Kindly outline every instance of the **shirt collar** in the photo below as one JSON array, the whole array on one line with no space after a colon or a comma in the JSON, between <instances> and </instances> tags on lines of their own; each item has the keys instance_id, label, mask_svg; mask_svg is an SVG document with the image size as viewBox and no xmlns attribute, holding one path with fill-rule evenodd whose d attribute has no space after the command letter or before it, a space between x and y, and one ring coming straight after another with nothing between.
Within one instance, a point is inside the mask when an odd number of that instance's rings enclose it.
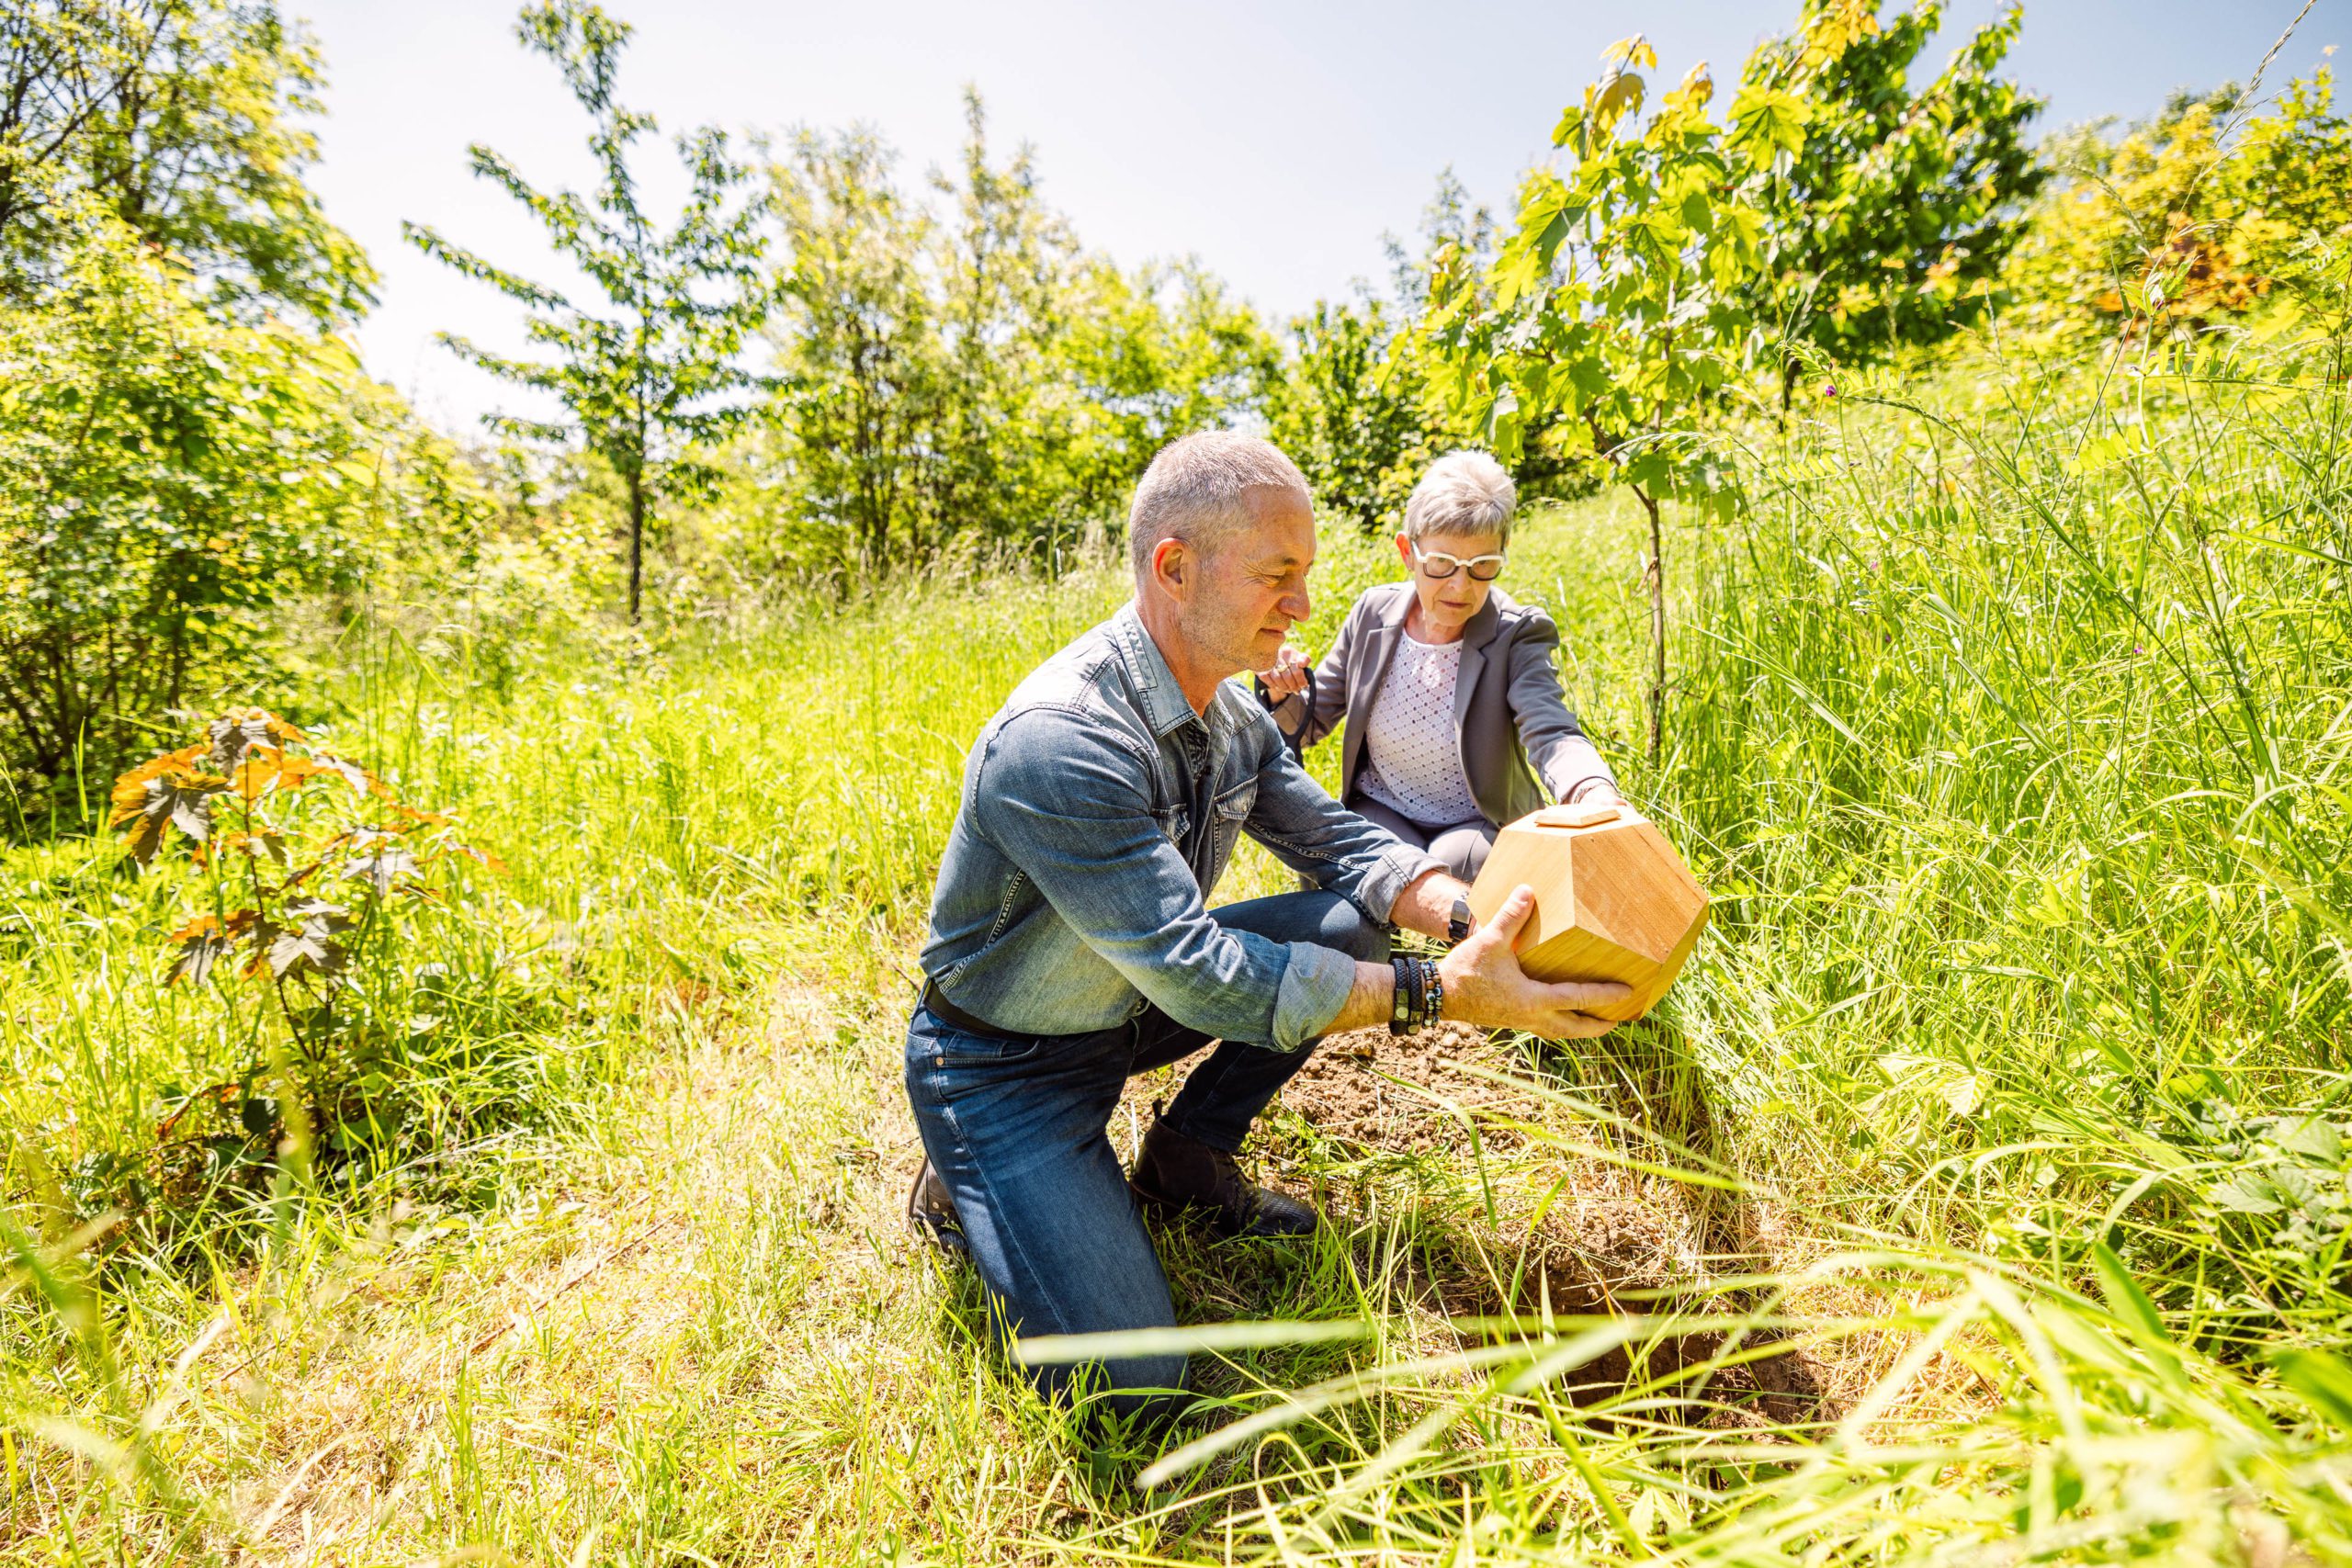
<instances>
[{"instance_id":1,"label":"shirt collar","mask_svg":"<svg viewBox=\"0 0 2352 1568\"><path fill-rule=\"evenodd\" d=\"M1189 721L1200 720L1183 694L1167 662L1143 624L1132 600L1116 611L1111 624L1114 644L1119 649L1131 680L1139 695L1146 720L1156 737L1164 737ZM1214 701L1209 711L1214 714L1219 705Z\"/></svg>"}]
</instances>

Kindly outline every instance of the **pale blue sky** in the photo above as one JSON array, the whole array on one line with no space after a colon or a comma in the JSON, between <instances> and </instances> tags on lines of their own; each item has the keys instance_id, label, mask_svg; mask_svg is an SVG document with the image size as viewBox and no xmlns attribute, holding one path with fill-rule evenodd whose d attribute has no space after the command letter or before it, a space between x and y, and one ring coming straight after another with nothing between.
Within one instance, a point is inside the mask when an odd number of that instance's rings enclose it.
<instances>
[{"instance_id":1,"label":"pale blue sky","mask_svg":"<svg viewBox=\"0 0 2352 1568\"><path fill-rule=\"evenodd\" d=\"M1795 1L1693 0L1351 6L1227 0L1176 6L921 0L888 5L731 0L605 0L639 29L624 64L622 100L657 114L665 134L705 121L736 128L873 123L901 151L910 179L956 155L962 83L982 88L1001 142L1032 141L1047 194L1088 243L1128 263L1192 253L1277 317L1382 269L1381 234L1410 230L1442 168L1451 165L1479 197L1500 206L1612 39L1646 31L1669 81L1702 57L1726 81L1756 40L1795 16ZM442 423L462 425L511 395L430 341L440 327L519 348L511 306L399 243L401 219L428 221L505 264L554 278L542 242L506 197L465 173L465 144L485 140L541 183L586 181L582 120L549 67L513 43L514 6L488 0L291 0L322 43L331 74L319 185L334 217L366 244L384 276L381 305L358 333L367 361ZM2149 111L2172 88L2248 75L2301 0L2035 0L2011 62L2017 77L2052 100L2043 127ZM2314 65L2327 44L2352 45L2352 0L2318 0L2272 70L2271 85ZM1936 61L1999 7L1989 0L1952 0ZM646 167L673 165L665 147Z\"/></svg>"}]
</instances>

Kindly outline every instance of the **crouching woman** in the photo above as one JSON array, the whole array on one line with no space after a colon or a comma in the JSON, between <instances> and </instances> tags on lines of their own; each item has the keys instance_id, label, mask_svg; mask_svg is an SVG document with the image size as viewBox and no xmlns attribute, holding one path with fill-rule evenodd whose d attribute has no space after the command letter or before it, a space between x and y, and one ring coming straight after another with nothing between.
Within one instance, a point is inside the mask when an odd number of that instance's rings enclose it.
<instances>
[{"instance_id":1,"label":"crouching woman","mask_svg":"<svg viewBox=\"0 0 2352 1568\"><path fill-rule=\"evenodd\" d=\"M1340 795L1344 806L1444 863L1458 877L1475 879L1500 826L1550 803L1618 799L1614 776L1566 704L1553 660L1559 632L1542 608L1519 604L1493 585L1506 563L1516 492L1509 474L1488 455L1464 450L1437 460L1413 491L1396 542L1408 581L1368 590L1352 606L1333 647L1314 668L1293 649L1259 678L1260 694L1285 735L1302 750L1346 722Z\"/></svg>"}]
</instances>

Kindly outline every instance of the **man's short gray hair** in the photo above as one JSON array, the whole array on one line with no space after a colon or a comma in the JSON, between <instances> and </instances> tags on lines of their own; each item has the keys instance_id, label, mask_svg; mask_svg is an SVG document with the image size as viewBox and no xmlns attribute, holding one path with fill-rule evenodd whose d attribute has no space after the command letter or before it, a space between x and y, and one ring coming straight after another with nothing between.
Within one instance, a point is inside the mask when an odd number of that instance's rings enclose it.
<instances>
[{"instance_id":1,"label":"man's short gray hair","mask_svg":"<svg viewBox=\"0 0 2352 1568\"><path fill-rule=\"evenodd\" d=\"M1510 476L1494 457L1483 452L1462 449L1441 457L1430 467L1410 495L1405 513L1405 534L1414 543L1434 534L1462 536L1495 534L1498 547L1507 546L1517 493Z\"/></svg>"},{"instance_id":2,"label":"man's short gray hair","mask_svg":"<svg viewBox=\"0 0 2352 1568\"><path fill-rule=\"evenodd\" d=\"M1148 575L1154 549L1162 539L1178 538L1206 557L1251 520L1246 499L1248 491L1261 487L1288 488L1312 506L1311 493L1299 468L1273 445L1259 437L1228 430L1189 434L1167 446L1156 456L1137 485L1129 519L1131 558L1138 581Z\"/></svg>"}]
</instances>

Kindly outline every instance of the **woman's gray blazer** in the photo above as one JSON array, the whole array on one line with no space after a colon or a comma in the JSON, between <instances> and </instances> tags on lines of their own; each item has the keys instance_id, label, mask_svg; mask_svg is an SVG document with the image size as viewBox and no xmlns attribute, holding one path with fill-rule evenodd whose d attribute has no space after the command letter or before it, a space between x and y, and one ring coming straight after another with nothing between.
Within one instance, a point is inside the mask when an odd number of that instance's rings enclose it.
<instances>
[{"instance_id":1,"label":"woman's gray blazer","mask_svg":"<svg viewBox=\"0 0 2352 1568\"><path fill-rule=\"evenodd\" d=\"M1483 816L1499 826L1555 801L1570 800L1593 779L1617 787L1610 769L1566 706L1552 659L1560 638L1548 614L1494 590L1465 627L1453 708L1457 739L1469 788ZM1340 799L1348 800L1363 762L1366 722L1400 640L1414 596L1410 581L1373 588L1357 599L1333 645L1316 669L1311 691L1271 705L1278 725L1304 749L1346 720Z\"/></svg>"}]
</instances>

